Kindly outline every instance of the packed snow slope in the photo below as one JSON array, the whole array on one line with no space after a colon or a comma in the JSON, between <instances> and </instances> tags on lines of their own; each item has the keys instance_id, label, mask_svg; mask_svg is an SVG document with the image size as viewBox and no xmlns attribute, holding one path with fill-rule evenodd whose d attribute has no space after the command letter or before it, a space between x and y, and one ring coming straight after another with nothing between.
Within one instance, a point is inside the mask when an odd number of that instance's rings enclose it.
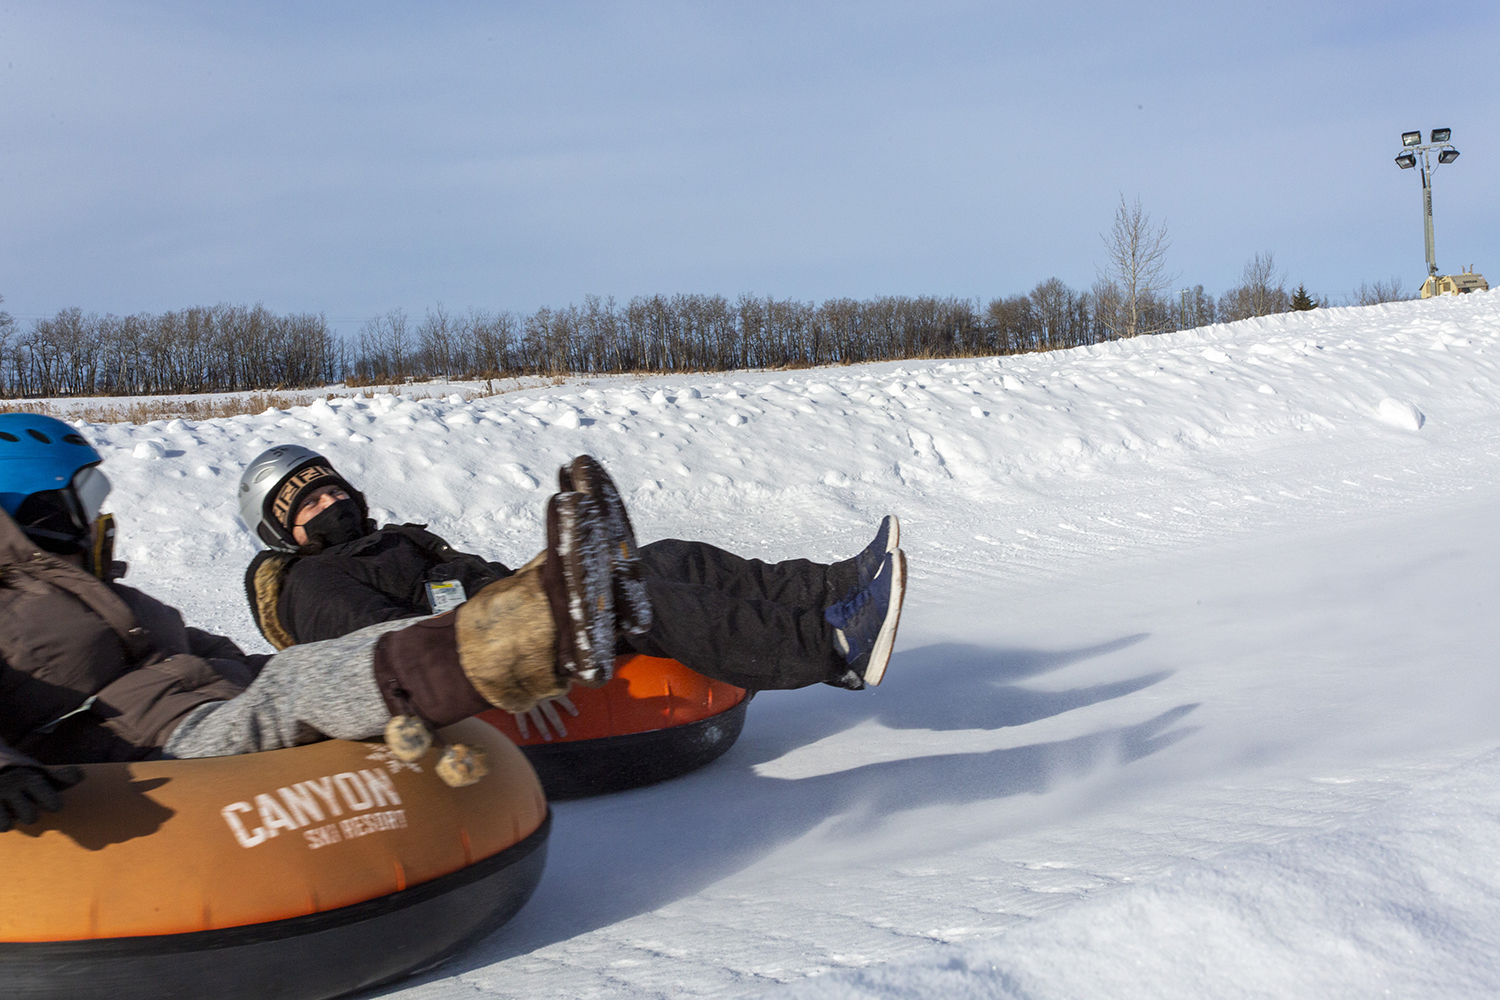
<instances>
[{"instance_id":1,"label":"packed snow slope","mask_svg":"<svg viewBox=\"0 0 1500 1000\"><path fill-rule=\"evenodd\" d=\"M184 608L189 618L260 650L240 582L257 543L238 519L234 491L243 464L269 445L291 441L319 449L368 494L377 519L424 522L459 546L518 565L540 547L542 506L559 464L580 451L597 455L621 482L641 537L694 536L760 558L841 558L859 549L884 512L900 514L912 578L897 654L881 688L859 694L822 688L757 697L739 745L708 769L654 788L558 806L548 869L534 900L507 927L443 967L382 992L415 1000L481 997L1026 997L1493 996L1500 988L1500 581L1500 292L1468 297L1291 314L1053 354L780 372L576 380L466 402L381 395L216 421L86 426L106 456L131 582Z\"/></svg>"}]
</instances>

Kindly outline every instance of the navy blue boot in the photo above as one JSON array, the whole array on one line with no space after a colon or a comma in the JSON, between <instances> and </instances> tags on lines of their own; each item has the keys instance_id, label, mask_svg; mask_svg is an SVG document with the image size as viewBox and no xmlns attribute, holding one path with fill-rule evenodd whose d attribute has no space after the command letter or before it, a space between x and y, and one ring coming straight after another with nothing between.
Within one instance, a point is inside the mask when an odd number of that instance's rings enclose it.
<instances>
[{"instance_id":1,"label":"navy blue boot","mask_svg":"<svg viewBox=\"0 0 1500 1000\"><path fill-rule=\"evenodd\" d=\"M906 584L906 563L904 553L897 549L886 554L868 585L852 593L847 599L825 610L825 619L835 630L835 643L848 664L849 671L834 684L855 689L880 683L892 653Z\"/></svg>"}]
</instances>

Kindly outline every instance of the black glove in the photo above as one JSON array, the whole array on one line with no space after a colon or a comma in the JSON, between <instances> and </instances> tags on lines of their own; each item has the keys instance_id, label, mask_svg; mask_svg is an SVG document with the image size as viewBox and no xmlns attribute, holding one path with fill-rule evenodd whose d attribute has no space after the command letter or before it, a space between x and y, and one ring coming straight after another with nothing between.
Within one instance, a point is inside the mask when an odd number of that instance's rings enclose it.
<instances>
[{"instance_id":1,"label":"black glove","mask_svg":"<svg viewBox=\"0 0 1500 1000\"><path fill-rule=\"evenodd\" d=\"M6 832L16 825L25 825L35 822L41 810L56 811L62 807L59 792L76 784L83 779L83 772L77 767L62 767L51 769L27 766L13 766L0 770L0 833Z\"/></svg>"}]
</instances>

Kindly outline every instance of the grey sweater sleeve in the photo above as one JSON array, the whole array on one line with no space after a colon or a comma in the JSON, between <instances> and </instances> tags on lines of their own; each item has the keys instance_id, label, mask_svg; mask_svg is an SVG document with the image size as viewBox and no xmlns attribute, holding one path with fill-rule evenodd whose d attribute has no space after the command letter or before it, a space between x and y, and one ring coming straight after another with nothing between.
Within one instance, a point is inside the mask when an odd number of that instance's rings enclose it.
<instances>
[{"instance_id":1,"label":"grey sweater sleeve","mask_svg":"<svg viewBox=\"0 0 1500 1000\"><path fill-rule=\"evenodd\" d=\"M239 697L199 706L176 727L163 749L164 757L175 758L224 756L286 748L329 738L366 739L380 736L390 715L374 679L372 668L376 642L384 633L409 626L422 618L378 623L337 639L294 646L272 656L253 683Z\"/></svg>"}]
</instances>

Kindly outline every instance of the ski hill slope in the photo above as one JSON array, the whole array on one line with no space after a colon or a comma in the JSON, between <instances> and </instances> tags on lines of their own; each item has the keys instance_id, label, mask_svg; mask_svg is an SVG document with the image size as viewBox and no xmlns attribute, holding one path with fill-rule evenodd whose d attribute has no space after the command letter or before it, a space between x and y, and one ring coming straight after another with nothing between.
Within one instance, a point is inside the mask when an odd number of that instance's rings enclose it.
<instances>
[{"instance_id":1,"label":"ski hill slope","mask_svg":"<svg viewBox=\"0 0 1500 1000\"><path fill-rule=\"evenodd\" d=\"M368 496L377 519L423 522L458 546L519 565L540 546L543 503L560 464L579 451L597 455L621 483L641 537L697 537L761 558L841 558L861 548L884 512L900 514L912 580L897 653L881 688L858 694L823 688L758 696L738 746L708 769L651 789L558 806L547 872L534 900L504 929L443 967L378 994L425 1000L479 997L1028 997L1493 996L1500 987L1500 567L1500 292L1451 299L1311 311L1049 354L768 372L574 380L469 401L377 395L223 420L84 426L105 457L131 583L182 607L188 619L260 650L240 581L257 544L238 519L234 492L243 464L269 445L295 441L322 451Z\"/></svg>"}]
</instances>

